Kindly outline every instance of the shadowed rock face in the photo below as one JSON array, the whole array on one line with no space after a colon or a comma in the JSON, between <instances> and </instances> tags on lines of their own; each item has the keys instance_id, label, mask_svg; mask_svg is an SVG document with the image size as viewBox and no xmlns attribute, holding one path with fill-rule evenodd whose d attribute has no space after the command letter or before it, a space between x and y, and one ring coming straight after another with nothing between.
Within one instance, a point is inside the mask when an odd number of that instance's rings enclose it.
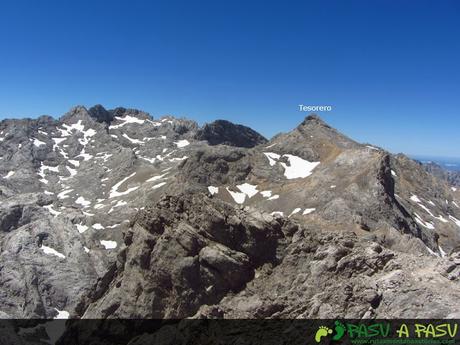
<instances>
[{"instance_id":1,"label":"shadowed rock face","mask_svg":"<svg viewBox=\"0 0 460 345\"><path fill-rule=\"evenodd\" d=\"M200 140L206 140L211 145L218 145L220 144L239 147L250 148L260 144L266 143L267 141L263 136L250 128L242 125L237 125L225 120L218 120L206 125L195 134L195 139Z\"/></svg>"},{"instance_id":2,"label":"shadowed rock face","mask_svg":"<svg viewBox=\"0 0 460 345\"><path fill-rule=\"evenodd\" d=\"M292 225L257 212L250 213L239 210L224 202L210 199L202 194L164 197L154 206L146 208L135 217L133 226L125 235L126 250L122 253L113 279L106 291L95 291L96 295L103 296L87 309L84 315L89 318L119 317L124 318L180 318L194 314L204 304L211 305L216 303L229 293L241 291L247 282L254 278L255 269L267 263L275 264L279 260L277 250L283 237L283 230L287 231Z\"/></svg>"},{"instance_id":3,"label":"shadowed rock face","mask_svg":"<svg viewBox=\"0 0 460 345\"><path fill-rule=\"evenodd\" d=\"M309 116L293 131L278 135L267 142L260 135L246 127L220 121L200 128L194 121L167 116L157 119L140 110L121 108L106 110L100 105L90 109L78 105L58 120L43 116L36 120L7 120L0 122L0 313L1 317L38 318L55 317L59 312L68 312L71 317L193 317L205 316L253 318L266 317L445 317L453 314L458 300L460 225L460 192L446 181L427 172L422 165L402 155L393 155L377 147L356 142L337 131L316 116ZM426 303L413 306L421 297Z\"/></svg>"},{"instance_id":4,"label":"shadowed rock face","mask_svg":"<svg viewBox=\"0 0 460 345\"><path fill-rule=\"evenodd\" d=\"M102 105L95 105L88 110L90 116L97 120L99 122L104 122L108 124L114 119L114 115L110 112L105 109Z\"/></svg>"}]
</instances>

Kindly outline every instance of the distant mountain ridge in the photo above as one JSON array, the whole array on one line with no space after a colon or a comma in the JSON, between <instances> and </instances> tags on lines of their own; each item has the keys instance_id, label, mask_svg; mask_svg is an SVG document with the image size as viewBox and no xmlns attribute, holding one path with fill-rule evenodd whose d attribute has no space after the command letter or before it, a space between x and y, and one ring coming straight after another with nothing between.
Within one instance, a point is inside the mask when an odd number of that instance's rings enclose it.
<instances>
[{"instance_id":1,"label":"distant mountain ridge","mask_svg":"<svg viewBox=\"0 0 460 345\"><path fill-rule=\"evenodd\" d=\"M423 163L423 164L425 168L428 172L454 186L456 186L460 187L460 171L450 170L449 170L438 164L434 162L425 162L427 163Z\"/></svg>"}]
</instances>

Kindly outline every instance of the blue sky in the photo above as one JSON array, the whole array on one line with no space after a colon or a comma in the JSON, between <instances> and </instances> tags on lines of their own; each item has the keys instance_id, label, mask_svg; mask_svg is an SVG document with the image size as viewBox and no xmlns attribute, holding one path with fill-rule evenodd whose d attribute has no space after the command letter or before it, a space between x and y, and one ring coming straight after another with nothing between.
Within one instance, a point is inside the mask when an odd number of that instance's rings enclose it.
<instances>
[{"instance_id":1,"label":"blue sky","mask_svg":"<svg viewBox=\"0 0 460 345\"><path fill-rule=\"evenodd\" d=\"M357 140L382 146L394 152L423 155L460 157L460 1L454 1L224 1L27 1L15 0L0 2L0 117L35 117L41 114L60 115L76 104L91 105L100 103L108 108L120 106L141 108L155 116L170 114L192 118L201 123L223 118L250 126L268 137L295 127L306 114L298 111L298 104L334 106L332 112L319 114L329 123Z\"/></svg>"}]
</instances>

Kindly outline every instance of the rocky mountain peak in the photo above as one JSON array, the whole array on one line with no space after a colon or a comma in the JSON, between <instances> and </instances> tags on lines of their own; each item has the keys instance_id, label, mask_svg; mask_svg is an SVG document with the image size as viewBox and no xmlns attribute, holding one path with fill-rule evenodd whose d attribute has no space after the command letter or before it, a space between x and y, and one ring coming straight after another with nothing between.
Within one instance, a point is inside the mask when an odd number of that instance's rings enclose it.
<instances>
[{"instance_id":1,"label":"rocky mountain peak","mask_svg":"<svg viewBox=\"0 0 460 345\"><path fill-rule=\"evenodd\" d=\"M304 121L300 124L300 126L311 125L311 124L320 125L328 128L332 128L318 115L313 113L305 117Z\"/></svg>"},{"instance_id":2,"label":"rocky mountain peak","mask_svg":"<svg viewBox=\"0 0 460 345\"><path fill-rule=\"evenodd\" d=\"M105 109L102 105L98 104L89 109L88 111L91 117L92 117L97 120L96 121L100 122L104 122L109 124L113 119L114 117L113 113L110 112Z\"/></svg>"},{"instance_id":3,"label":"rocky mountain peak","mask_svg":"<svg viewBox=\"0 0 460 345\"><path fill-rule=\"evenodd\" d=\"M72 119L84 119L85 117L89 117L90 115L88 111L85 106L79 105L73 107L59 120L64 121Z\"/></svg>"},{"instance_id":4,"label":"rocky mountain peak","mask_svg":"<svg viewBox=\"0 0 460 345\"><path fill-rule=\"evenodd\" d=\"M266 143L267 139L257 132L246 126L237 124L224 120L217 120L206 125L195 134L195 139L200 140L206 140L211 145L217 145L222 144L232 146L250 148L260 144Z\"/></svg>"}]
</instances>

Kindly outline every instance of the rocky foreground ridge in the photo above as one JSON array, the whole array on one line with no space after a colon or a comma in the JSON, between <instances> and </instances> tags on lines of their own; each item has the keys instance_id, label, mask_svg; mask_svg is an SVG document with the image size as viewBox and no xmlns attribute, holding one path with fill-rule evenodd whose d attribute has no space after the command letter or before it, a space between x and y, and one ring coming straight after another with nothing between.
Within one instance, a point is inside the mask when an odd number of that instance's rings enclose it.
<instances>
[{"instance_id":1,"label":"rocky foreground ridge","mask_svg":"<svg viewBox=\"0 0 460 345\"><path fill-rule=\"evenodd\" d=\"M296 129L267 140L252 129L222 120L200 127L193 121L166 116L156 120L143 111L121 108L110 110L97 106L88 109L78 106L58 120L45 116L32 120L5 120L0 123L0 318L203 318L290 318L349 317L358 318L415 317L432 318L459 317L458 300L460 296L460 194L456 187L426 171L423 166L403 155L393 155L380 148L355 142L332 128L315 115L308 116Z\"/></svg>"}]
</instances>

